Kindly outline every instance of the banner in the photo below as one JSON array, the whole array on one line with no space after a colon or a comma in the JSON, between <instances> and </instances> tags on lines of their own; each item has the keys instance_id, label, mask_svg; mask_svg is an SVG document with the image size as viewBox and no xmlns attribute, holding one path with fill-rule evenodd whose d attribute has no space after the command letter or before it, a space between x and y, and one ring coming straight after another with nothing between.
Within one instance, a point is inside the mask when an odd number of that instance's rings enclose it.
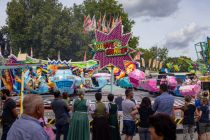
<instances>
[{"instance_id":1,"label":"banner","mask_svg":"<svg viewBox=\"0 0 210 140\"><path fill-rule=\"evenodd\" d=\"M160 68L159 67L159 61L157 59L156 64L156 69Z\"/></svg>"},{"instance_id":2,"label":"banner","mask_svg":"<svg viewBox=\"0 0 210 140\"><path fill-rule=\"evenodd\" d=\"M159 65L159 69L162 69L163 65L163 61L161 61Z\"/></svg>"},{"instance_id":3,"label":"banner","mask_svg":"<svg viewBox=\"0 0 210 140\"><path fill-rule=\"evenodd\" d=\"M120 21L108 34L99 30L97 30L95 31L96 41L94 44L93 48L92 48L95 53L94 57L93 58L94 60L98 60L100 66L100 70L101 69L110 65L115 66L122 70L125 70L124 64L123 62L127 60L128 61L133 61L131 55L130 57L130 53L134 52L134 50L128 46L128 43L130 39L131 35L131 33L129 33L123 34L122 24Z\"/></svg>"},{"instance_id":4,"label":"banner","mask_svg":"<svg viewBox=\"0 0 210 140\"><path fill-rule=\"evenodd\" d=\"M156 59L154 59L153 62L152 68L155 68L156 66Z\"/></svg>"},{"instance_id":5,"label":"banner","mask_svg":"<svg viewBox=\"0 0 210 140\"><path fill-rule=\"evenodd\" d=\"M149 67L148 65L149 69L151 67L152 59L149 59Z\"/></svg>"},{"instance_id":6,"label":"banner","mask_svg":"<svg viewBox=\"0 0 210 140\"><path fill-rule=\"evenodd\" d=\"M142 61L142 67L146 68L145 67L145 61L142 57L141 59Z\"/></svg>"}]
</instances>

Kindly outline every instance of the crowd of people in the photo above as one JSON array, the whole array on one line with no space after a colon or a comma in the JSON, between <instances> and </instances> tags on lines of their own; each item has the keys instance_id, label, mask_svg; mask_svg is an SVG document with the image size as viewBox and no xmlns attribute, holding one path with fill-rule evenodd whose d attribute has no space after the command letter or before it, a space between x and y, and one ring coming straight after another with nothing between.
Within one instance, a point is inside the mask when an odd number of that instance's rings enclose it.
<instances>
[{"instance_id":1,"label":"crowd of people","mask_svg":"<svg viewBox=\"0 0 210 140\"><path fill-rule=\"evenodd\" d=\"M144 96L140 104L135 103L134 94L132 89L126 89L125 94L125 100L120 96L115 98L113 94L107 94L108 103L102 102L102 93L98 92L95 95L96 102L93 106L84 96L85 92L83 89L78 89L77 92L78 97L73 100L72 106L69 106L68 96L64 93L62 94L58 91L54 91L54 98L51 104L52 109L55 115L55 125L56 129L55 133L49 129L49 127L46 123L44 117L44 106L43 99L38 95L30 94L25 96L23 102L23 114L18 118L15 101L11 98L9 90L5 89L2 90L2 99L5 100L2 117L3 133L1 140L54 140L52 139L60 140L62 134L64 140L88 140L92 137L92 140L120 140L123 133L125 136L125 140L132 140L138 131L140 140L176 140L176 125L174 121L175 116L174 111L174 97L168 93L168 87L166 84L160 85L160 93L162 94L155 98L154 102L152 105L150 98ZM181 107L183 118L183 140L187 140L188 134L192 140L195 139L194 133L195 131L195 125L197 130L199 140L209 140L210 138L208 134L210 132L209 119L209 107L208 94L204 94L202 97L198 96L195 101L195 105L192 101L192 96L185 96L185 105ZM122 111L123 123L123 128L121 133L119 121L119 111ZM137 131L136 119L140 120L140 126ZM90 124L89 122L92 117L92 127L90 130Z\"/></svg>"}]
</instances>

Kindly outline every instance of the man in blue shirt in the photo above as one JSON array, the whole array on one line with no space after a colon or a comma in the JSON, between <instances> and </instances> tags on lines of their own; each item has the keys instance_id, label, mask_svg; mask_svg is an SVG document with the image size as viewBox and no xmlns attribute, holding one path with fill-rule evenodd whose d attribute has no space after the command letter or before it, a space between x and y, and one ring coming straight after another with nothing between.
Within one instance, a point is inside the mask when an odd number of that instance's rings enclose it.
<instances>
[{"instance_id":1,"label":"man in blue shirt","mask_svg":"<svg viewBox=\"0 0 210 140\"><path fill-rule=\"evenodd\" d=\"M168 86L165 84L161 84L160 87L160 91L161 95L156 98L154 103L153 106L153 110L157 113L164 113L170 116L171 116L173 115L173 111L174 97L168 93Z\"/></svg>"},{"instance_id":2,"label":"man in blue shirt","mask_svg":"<svg viewBox=\"0 0 210 140\"><path fill-rule=\"evenodd\" d=\"M7 136L7 140L50 140L49 137L43 128L38 120L44 116L44 104L42 99L39 95L35 95L31 94L25 96L23 102L23 113L19 119L15 121L9 131Z\"/></svg>"}]
</instances>

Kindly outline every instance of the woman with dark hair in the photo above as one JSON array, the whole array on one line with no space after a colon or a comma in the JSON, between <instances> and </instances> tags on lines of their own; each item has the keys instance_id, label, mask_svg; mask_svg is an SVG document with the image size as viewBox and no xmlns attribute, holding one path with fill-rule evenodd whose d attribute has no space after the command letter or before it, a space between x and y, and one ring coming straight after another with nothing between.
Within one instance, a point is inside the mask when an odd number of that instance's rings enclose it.
<instances>
[{"instance_id":1,"label":"woman with dark hair","mask_svg":"<svg viewBox=\"0 0 210 140\"><path fill-rule=\"evenodd\" d=\"M93 111L94 113L92 114L93 120L93 127L92 136L92 140L110 140L109 131L108 120L107 118L108 114L108 110L103 102L101 102L102 96L102 94L98 92L95 95L96 100L95 109Z\"/></svg>"},{"instance_id":2,"label":"woman with dark hair","mask_svg":"<svg viewBox=\"0 0 210 140\"><path fill-rule=\"evenodd\" d=\"M188 132L189 134L191 139L194 139L194 124L195 126L194 116L196 109L195 105L191 104L192 97L188 95L186 96L185 97L185 105L180 109L183 111L183 115L182 113L184 119L183 120L183 140L187 140L188 138Z\"/></svg>"},{"instance_id":3,"label":"woman with dark hair","mask_svg":"<svg viewBox=\"0 0 210 140\"><path fill-rule=\"evenodd\" d=\"M109 102L108 106L109 108L109 112L108 121L109 127L110 137L111 135L110 140L119 140L121 139L120 136L118 121L118 109L117 105L113 102L114 98L114 95L113 94L109 94L107 98L108 98Z\"/></svg>"},{"instance_id":4,"label":"woman with dark hair","mask_svg":"<svg viewBox=\"0 0 210 140\"><path fill-rule=\"evenodd\" d=\"M141 105L140 103L140 107L138 111L139 111L140 119L140 127L139 132L140 140L150 140L151 138L150 139L150 134L148 130L149 128L149 117L154 114L154 112L151 107L151 101L148 97L144 97L142 100Z\"/></svg>"},{"instance_id":5,"label":"woman with dark hair","mask_svg":"<svg viewBox=\"0 0 210 140\"><path fill-rule=\"evenodd\" d=\"M199 127L199 135L198 133L199 139L204 140L209 140L210 138L209 134L208 134L210 131L210 129L209 122L210 124L209 115L208 99L204 97L203 96L200 108L197 108L196 113L197 114L198 114L199 119L198 123Z\"/></svg>"},{"instance_id":6,"label":"woman with dark hair","mask_svg":"<svg viewBox=\"0 0 210 140\"><path fill-rule=\"evenodd\" d=\"M149 131L151 135L151 140L176 140L176 125L170 116L166 114L158 113L154 115L149 118L149 122L150 126Z\"/></svg>"}]
</instances>

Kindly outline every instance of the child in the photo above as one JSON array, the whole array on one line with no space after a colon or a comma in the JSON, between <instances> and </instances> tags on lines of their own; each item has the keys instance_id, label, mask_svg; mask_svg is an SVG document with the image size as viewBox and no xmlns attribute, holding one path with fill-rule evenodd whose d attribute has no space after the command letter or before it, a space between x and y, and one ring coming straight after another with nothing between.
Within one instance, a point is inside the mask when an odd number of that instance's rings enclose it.
<instances>
[{"instance_id":1,"label":"child","mask_svg":"<svg viewBox=\"0 0 210 140\"><path fill-rule=\"evenodd\" d=\"M184 114L183 125L183 129L184 133L183 140L187 140L188 133L190 134L190 138L193 140L194 138L194 127L195 123L194 120L194 116L196 109L195 105L191 104L190 103L192 98L190 98L192 97L188 95L186 96L185 97L185 105L180 109L182 110Z\"/></svg>"},{"instance_id":2,"label":"child","mask_svg":"<svg viewBox=\"0 0 210 140\"><path fill-rule=\"evenodd\" d=\"M140 119L140 131L139 129L140 140L148 140L152 139L150 138L150 134L148 130L149 128L149 117L153 115L154 113L154 112L151 107L151 101L148 97L144 97L142 100L141 104L140 105L139 111Z\"/></svg>"},{"instance_id":3,"label":"child","mask_svg":"<svg viewBox=\"0 0 210 140\"><path fill-rule=\"evenodd\" d=\"M117 104L116 104L112 101L114 100L114 96L113 94L109 94L107 98L108 98L109 102L108 106L109 108L109 113L108 117L109 129L111 135L110 140L121 140L120 135L118 121L118 109Z\"/></svg>"}]
</instances>

